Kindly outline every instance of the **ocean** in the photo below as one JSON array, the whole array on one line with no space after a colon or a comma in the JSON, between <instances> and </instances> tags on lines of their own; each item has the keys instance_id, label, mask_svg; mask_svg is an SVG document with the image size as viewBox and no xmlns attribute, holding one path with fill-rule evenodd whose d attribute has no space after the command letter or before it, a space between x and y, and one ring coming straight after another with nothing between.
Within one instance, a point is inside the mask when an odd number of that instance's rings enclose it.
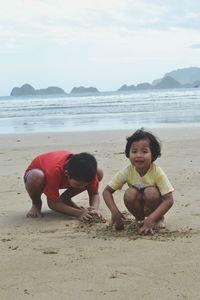
<instances>
[{"instance_id":1,"label":"ocean","mask_svg":"<svg viewBox=\"0 0 200 300\"><path fill-rule=\"evenodd\" d=\"M175 127L200 126L200 88L192 89L172 89L133 91L131 92L106 92L89 95L68 95L57 97L40 96L34 97L29 96L23 97L0 97L0 134L18 133L61 132L90 131L131 129L143 128Z\"/></svg>"}]
</instances>

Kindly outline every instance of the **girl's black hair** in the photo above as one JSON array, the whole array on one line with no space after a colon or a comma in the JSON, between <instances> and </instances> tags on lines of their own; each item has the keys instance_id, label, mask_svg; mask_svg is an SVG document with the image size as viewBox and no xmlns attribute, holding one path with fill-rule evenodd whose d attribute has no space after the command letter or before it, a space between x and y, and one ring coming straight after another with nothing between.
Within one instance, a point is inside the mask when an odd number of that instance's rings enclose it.
<instances>
[{"instance_id":1,"label":"girl's black hair","mask_svg":"<svg viewBox=\"0 0 200 300\"><path fill-rule=\"evenodd\" d=\"M96 175L97 171L97 162L94 156L93 155L88 153L82 152L83 153L76 154L71 156L64 167L64 170L68 172L69 177L78 181L82 181L89 182L93 180Z\"/></svg>"},{"instance_id":2,"label":"girl's black hair","mask_svg":"<svg viewBox=\"0 0 200 300\"><path fill-rule=\"evenodd\" d=\"M129 157L129 154L132 143L140 140L147 139L149 140L152 157L152 161L155 161L160 155L161 157L161 147L160 143L155 136L151 133L147 131L146 131L142 128L135 132L129 137L126 139L127 141L125 149L125 153L126 157Z\"/></svg>"}]
</instances>

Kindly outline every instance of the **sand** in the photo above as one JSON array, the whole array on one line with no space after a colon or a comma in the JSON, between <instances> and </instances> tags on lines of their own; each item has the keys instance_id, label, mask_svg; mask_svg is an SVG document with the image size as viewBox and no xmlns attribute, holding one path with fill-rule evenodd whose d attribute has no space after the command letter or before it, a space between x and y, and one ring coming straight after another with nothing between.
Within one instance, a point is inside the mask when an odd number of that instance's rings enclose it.
<instances>
[{"instance_id":1,"label":"sand","mask_svg":"<svg viewBox=\"0 0 200 300\"><path fill-rule=\"evenodd\" d=\"M125 137L131 134L131 131L96 132L80 133L64 133L1 135L0 148L0 243L1 250L0 265L0 299L12 300L33 299L45 299L94 300L103 299L116 300L142 299L147 300L199 299L200 290L199 286L200 270L200 197L199 193L200 179L200 130L196 128L172 128L152 130L162 140L162 157L156 161L164 169L175 188L174 197L175 201L174 205L166 215L167 229L160 233L153 236L139 236L136 231L127 229L131 218L124 206L122 199L125 188L121 191L115 193L116 203L125 214L127 219L124 231L117 232L109 228L110 213L102 199L101 204L101 211L108 223L91 224L87 225L71 217L56 213L48 209L45 198L43 198L43 211L44 217L39 219L27 219L25 216L30 207L31 203L25 191L22 178L24 170L33 157L42 152L64 149L76 152L87 151L92 153L96 156L99 166L103 168L105 174L100 187L100 193L116 171L126 166L128 162L123 153L125 144ZM87 194L84 193L73 200L87 207L88 203Z\"/></svg>"}]
</instances>

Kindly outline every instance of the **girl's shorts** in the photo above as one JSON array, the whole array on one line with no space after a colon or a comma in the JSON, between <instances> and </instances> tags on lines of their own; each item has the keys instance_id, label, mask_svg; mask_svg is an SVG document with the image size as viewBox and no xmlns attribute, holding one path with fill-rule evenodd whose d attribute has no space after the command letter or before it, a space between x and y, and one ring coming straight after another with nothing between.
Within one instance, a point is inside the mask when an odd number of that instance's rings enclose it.
<instances>
[{"instance_id":1,"label":"girl's shorts","mask_svg":"<svg viewBox=\"0 0 200 300\"><path fill-rule=\"evenodd\" d=\"M144 208L144 213L145 217L148 217L152 212L145 204L143 196L145 188L149 187L150 186L143 187L139 187L132 185L132 187L136 189L141 195L141 201ZM160 199L162 202L162 198L160 194ZM155 188L157 189L156 186Z\"/></svg>"}]
</instances>

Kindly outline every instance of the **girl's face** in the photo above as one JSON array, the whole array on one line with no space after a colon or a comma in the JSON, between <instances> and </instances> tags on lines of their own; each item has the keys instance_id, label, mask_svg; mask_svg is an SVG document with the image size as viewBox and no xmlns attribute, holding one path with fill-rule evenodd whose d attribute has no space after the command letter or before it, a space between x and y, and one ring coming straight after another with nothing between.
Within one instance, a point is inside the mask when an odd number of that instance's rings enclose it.
<instances>
[{"instance_id":1,"label":"girl's face","mask_svg":"<svg viewBox=\"0 0 200 300\"><path fill-rule=\"evenodd\" d=\"M142 176L144 176L150 167L150 166L152 162L152 156L150 147L150 143L148 139L143 139L132 143L129 154L129 159L132 165L134 165L138 173Z\"/></svg>"}]
</instances>

